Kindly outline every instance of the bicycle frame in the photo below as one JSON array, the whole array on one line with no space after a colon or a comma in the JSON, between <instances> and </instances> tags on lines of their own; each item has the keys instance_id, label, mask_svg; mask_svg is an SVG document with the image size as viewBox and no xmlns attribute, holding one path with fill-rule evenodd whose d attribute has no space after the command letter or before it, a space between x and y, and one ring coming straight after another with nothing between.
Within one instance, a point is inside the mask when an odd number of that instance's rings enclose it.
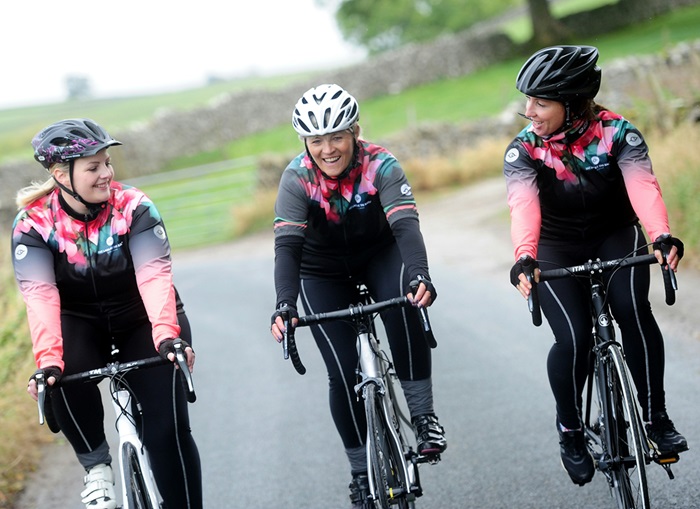
<instances>
[{"instance_id":1,"label":"bicycle frame","mask_svg":"<svg viewBox=\"0 0 700 509\"><path fill-rule=\"evenodd\" d=\"M663 466L670 478L674 479L669 465L679 460L676 453L662 455L650 445L640 413L639 406L632 389L631 379L621 345L615 340L615 331L606 296L605 286L600 275L626 266L647 265L658 262L654 254L650 254L607 261L591 260L581 265L542 271L539 275L539 282L560 278L581 276L587 279L590 290L592 333L591 365L588 378L583 420L589 449L596 461L596 468L603 473L620 509L647 509L649 505L649 495L645 467L653 461ZM676 280L672 270L662 267L667 304L672 305L675 301ZM542 321L536 285L534 285L528 302L534 325L540 325ZM528 274L528 279L532 281L535 274Z\"/></svg>"},{"instance_id":2,"label":"bicycle frame","mask_svg":"<svg viewBox=\"0 0 700 509\"><path fill-rule=\"evenodd\" d=\"M393 388L393 368L379 348L379 343L375 335L368 331L359 330L357 337L360 365L358 375L361 380L355 387L355 392L371 405L373 398L378 397L386 428L390 434L390 439L399 449L405 460L399 463L400 469L399 475L401 480L400 484L409 488L405 495L407 501L411 501L422 494L415 463L417 455L407 443L401 425L400 409L398 409ZM373 442L370 438L371 429L368 425L367 438L367 452L368 472L372 471L375 467L371 449ZM374 476L369 476L370 486L370 492L374 500L381 500ZM392 496L398 498L405 493L393 492ZM368 384L374 385L375 391L367 391Z\"/></svg>"},{"instance_id":3,"label":"bicycle frame","mask_svg":"<svg viewBox=\"0 0 700 509\"><path fill-rule=\"evenodd\" d=\"M650 463L650 451L638 405L631 388L629 373L621 346L615 339L615 332L605 297L605 290L602 282L591 279L591 292L593 335L592 353L594 358L587 384L587 397L584 414L584 425L590 449L597 461L597 468L604 474L620 508L649 508L649 497L645 466ZM595 406L593 399L594 387L597 395L597 415L591 415Z\"/></svg>"},{"instance_id":4,"label":"bicycle frame","mask_svg":"<svg viewBox=\"0 0 700 509\"><path fill-rule=\"evenodd\" d=\"M437 463L439 457L429 459L418 455L408 443L402 426L408 422L398 405L393 384L395 375L393 367L386 354L380 349L374 325L374 315L383 310L395 307L411 307L411 303L405 296L377 303L371 302L365 288L360 288L363 301L344 310L300 317L296 327L307 326L333 320L346 320L353 323L357 332L356 338L359 358L358 374L359 382L354 388L357 394L364 399L367 422L367 462L371 499L382 508L395 504L402 508L412 508L415 498L422 495L417 465L423 462ZM290 357L297 372L303 374L307 371L300 360L292 328L285 322L286 331L282 346L286 358ZM436 344L424 309L421 315L427 342L432 346ZM383 480L384 486L378 486L378 479Z\"/></svg>"},{"instance_id":5,"label":"bicycle frame","mask_svg":"<svg viewBox=\"0 0 700 509\"><path fill-rule=\"evenodd\" d=\"M123 509L138 509L140 505L136 500L148 498L147 507L160 508L159 495L153 476L147 451L142 443L136 428L133 416L133 408L131 395L129 391L120 385L119 381L112 379L116 383L110 390L114 410L116 418L116 427L119 438L118 456L120 467Z\"/></svg>"},{"instance_id":6,"label":"bicycle frame","mask_svg":"<svg viewBox=\"0 0 700 509\"><path fill-rule=\"evenodd\" d=\"M119 461L123 509L156 509L160 507L160 495L154 480L147 451L140 438L134 417L138 410L127 384L123 379L124 374L134 370L163 365L171 362L159 357L121 363L117 361L109 363L104 367L63 377L60 381L61 385L93 380L110 379L109 390L115 414L115 421L119 439L118 457ZM176 363L185 379L187 400L191 402L197 400L192 379L181 344L175 343ZM44 424L45 420L44 407L47 387L43 375L37 375L39 423ZM112 355L119 351L114 349Z\"/></svg>"}]
</instances>

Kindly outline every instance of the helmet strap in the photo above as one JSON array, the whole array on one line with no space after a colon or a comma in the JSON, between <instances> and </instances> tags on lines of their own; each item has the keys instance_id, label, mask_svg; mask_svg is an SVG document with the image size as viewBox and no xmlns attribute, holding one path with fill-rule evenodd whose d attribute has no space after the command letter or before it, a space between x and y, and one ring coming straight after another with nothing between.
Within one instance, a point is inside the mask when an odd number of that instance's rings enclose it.
<instances>
[{"instance_id":1,"label":"helmet strap","mask_svg":"<svg viewBox=\"0 0 700 509\"><path fill-rule=\"evenodd\" d=\"M564 103L565 111L565 128L567 129L573 125L573 122L571 118L571 104L568 100Z\"/></svg>"}]
</instances>

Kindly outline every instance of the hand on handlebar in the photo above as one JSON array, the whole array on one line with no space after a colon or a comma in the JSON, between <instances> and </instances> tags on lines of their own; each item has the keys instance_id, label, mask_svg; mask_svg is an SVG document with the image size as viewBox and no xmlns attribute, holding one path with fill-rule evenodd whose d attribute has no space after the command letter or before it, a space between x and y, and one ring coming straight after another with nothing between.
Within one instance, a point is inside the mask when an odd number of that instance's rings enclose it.
<instances>
[{"instance_id":1,"label":"hand on handlebar","mask_svg":"<svg viewBox=\"0 0 700 509\"><path fill-rule=\"evenodd\" d=\"M437 299L437 293L434 286L430 280L424 276L418 275L410 284L410 292L405 296L417 307L428 307Z\"/></svg>"},{"instance_id":2,"label":"hand on handlebar","mask_svg":"<svg viewBox=\"0 0 700 509\"><path fill-rule=\"evenodd\" d=\"M271 318L271 326L270 330L273 337L278 343L282 342L284 338L284 334L286 331L286 324L291 323L292 328L295 327L298 322L298 313L295 306L284 303L279 305L277 310L273 314Z\"/></svg>"},{"instance_id":3,"label":"hand on handlebar","mask_svg":"<svg viewBox=\"0 0 700 509\"><path fill-rule=\"evenodd\" d=\"M510 273L510 281L526 300L529 296L532 289L532 278L536 284L539 280L540 270L537 261L527 255L520 258L512 267Z\"/></svg>"},{"instance_id":4,"label":"hand on handlebar","mask_svg":"<svg viewBox=\"0 0 700 509\"><path fill-rule=\"evenodd\" d=\"M176 363L176 344L180 346L186 358L186 363L190 372L192 373L195 362L195 353L191 346L185 341L180 338L176 338L174 339L166 339L161 342L158 347L158 352L160 356L172 362Z\"/></svg>"},{"instance_id":5,"label":"hand on handlebar","mask_svg":"<svg viewBox=\"0 0 700 509\"><path fill-rule=\"evenodd\" d=\"M662 266L668 265L670 269L676 272L680 261L684 254L684 244L680 239L673 237L669 234L665 234L658 237L653 244L654 253L657 259Z\"/></svg>"},{"instance_id":6,"label":"hand on handlebar","mask_svg":"<svg viewBox=\"0 0 700 509\"><path fill-rule=\"evenodd\" d=\"M30 378L27 387L27 391L34 400L38 401L38 395L37 376L42 376L45 384L51 386L60 380L62 374L62 370L54 365L46 368L36 370L34 374Z\"/></svg>"}]
</instances>

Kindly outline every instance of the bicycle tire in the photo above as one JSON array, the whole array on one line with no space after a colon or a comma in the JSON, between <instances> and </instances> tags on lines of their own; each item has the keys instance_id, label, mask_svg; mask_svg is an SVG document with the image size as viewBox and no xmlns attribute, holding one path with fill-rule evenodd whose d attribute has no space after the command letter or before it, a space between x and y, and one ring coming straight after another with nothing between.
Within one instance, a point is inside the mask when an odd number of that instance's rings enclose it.
<instances>
[{"instance_id":1,"label":"bicycle tire","mask_svg":"<svg viewBox=\"0 0 700 509\"><path fill-rule=\"evenodd\" d=\"M609 403L607 415L603 416L604 424L610 432L606 434L610 464L611 488L619 509L646 509L650 507L646 470L646 458L643 446L644 436L640 428L641 424L626 368L624 358L618 346L610 346L607 350L608 360L605 365L609 390Z\"/></svg>"},{"instance_id":2,"label":"bicycle tire","mask_svg":"<svg viewBox=\"0 0 700 509\"><path fill-rule=\"evenodd\" d=\"M410 491L402 479L402 471L403 453L400 448L395 442L387 427L389 425L385 420L380 397L375 384L368 384L365 388L365 404L368 432L368 451L370 463L369 473L371 485L374 489L374 507L378 509L386 509L394 505L401 509L414 509L414 502L409 498Z\"/></svg>"},{"instance_id":3,"label":"bicycle tire","mask_svg":"<svg viewBox=\"0 0 700 509\"><path fill-rule=\"evenodd\" d=\"M151 502L147 488L137 450L132 443L127 442L122 445L123 461L123 466L125 473L126 496L129 509L157 509Z\"/></svg>"}]
</instances>

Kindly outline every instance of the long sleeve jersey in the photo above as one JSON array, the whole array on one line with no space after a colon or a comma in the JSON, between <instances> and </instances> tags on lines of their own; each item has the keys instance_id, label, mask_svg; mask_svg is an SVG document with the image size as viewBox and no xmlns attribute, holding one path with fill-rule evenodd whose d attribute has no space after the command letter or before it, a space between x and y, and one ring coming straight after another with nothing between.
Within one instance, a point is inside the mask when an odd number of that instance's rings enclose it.
<instances>
[{"instance_id":1,"label":"long sleeve jersey","mask_svg":"<svg viewBox=\"0 0 700 509\"><path fill-rule=\"evenodd\" d=\"M327 178L314 164L306 152L293 159L282 174L275 209L275 280L277 291L277 303L295 304L297 298L299 277L348 278L359 268L367 257L393 243L397 242L409 276L422 275L429 278L426 250L419 225L416 202L404 172L395 157L384 148L362 140L359 144L356 163L348 174L338 179Z\"/></svg>"},{"instance_id":2,"label":"long sleeve jersey","mask_svg":"<svg viewBox=\"0 0 700 509\"><path fill-rule=\"evenodd\" d=\"M162 340L179 337L176 295L172 278L169 242L159 213L147 196L136 188L112 182L112 196L95 215L88 217L78 214L68 206L57 189L30 204L19 212L14 222L12 234L13 263L16 279L26 304L35 360L39 368L54 366L63 369L63 340L61 326L61 313L67 313L96 318L116 332L127 330L137 321L150 320L155 348Z\"/></svg>"},{"instance_id":3,"label":"long sleeve jersey","mask_svg":"<svg viewBox=\"0 0 700 509\"><path fill-rule=\"evenodd\" d=\"M539 240L585 240L598 238L621 227L640 221L652 240L664 233L670 233L667 212L658 182L653 172L646 143L640 132L620 115L607 110L601 110L594 121L579 120L566 132L559 133L545 139L536 135L529 126L522 130L508 147L505 154L504 171L507 188L507 197L511 215L511 235L516 259L526 255L536 258Z\"/></svg>"}]
</instances>

